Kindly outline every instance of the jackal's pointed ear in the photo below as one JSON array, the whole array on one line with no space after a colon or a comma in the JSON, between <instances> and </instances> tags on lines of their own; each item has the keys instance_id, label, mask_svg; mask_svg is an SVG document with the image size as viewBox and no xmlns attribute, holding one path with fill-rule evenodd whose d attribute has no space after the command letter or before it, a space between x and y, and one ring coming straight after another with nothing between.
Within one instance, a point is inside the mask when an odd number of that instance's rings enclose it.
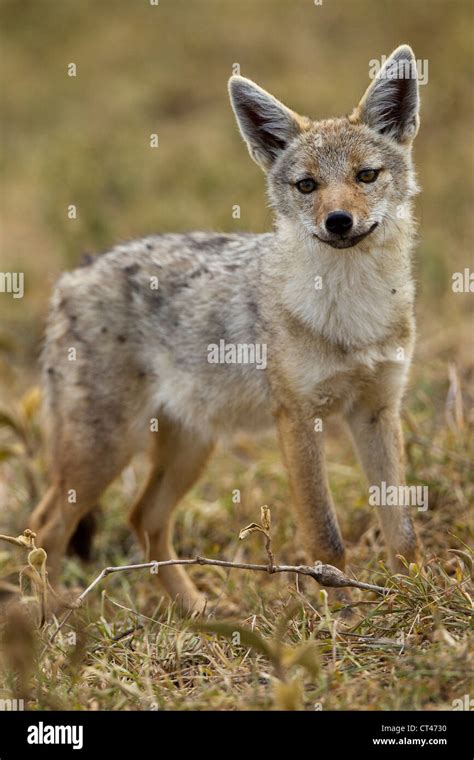
<instances>
[{"instance_id":1,"label":"jackal's pointed ear","mask_svg":"<svg viewBox=\"0 0 474 760\"><path fill-rule=\"evenodd\" d=\"M301 130L303 119L285 106L271 95L250 80L239 76L233 76L229 81L229 93L231 102L241 134L246 142L251 156L264 170L268 170L278 155Z\"/></svg>"},{"instance_id":2,"label":"jackal's pointed ear","mask_svg":"<svg viewBox=\"0 0 474 760\"><path fill-rule=\"evenodd\" d=\"M351 117L366 124L376 131L389 137L403 144L408 144L413 140L417 133L419 125L419 101L416 59L412 50L408 45L401 45L391 55L367 90Z\"/></svg>"}]
</instances>

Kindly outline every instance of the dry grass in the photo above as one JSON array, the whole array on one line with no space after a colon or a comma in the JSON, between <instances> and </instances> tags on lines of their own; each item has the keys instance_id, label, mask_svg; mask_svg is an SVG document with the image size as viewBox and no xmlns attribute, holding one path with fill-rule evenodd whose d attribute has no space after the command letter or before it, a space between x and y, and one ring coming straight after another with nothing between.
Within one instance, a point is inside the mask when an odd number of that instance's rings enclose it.
<instances>
[{"instance_id":1,"label":"dry grass","mask_svg":"<svg viewBox=\"0 0 474 760\"><path fill-rule=\"evenodd\" d=\"M319 116L348 112L366 87L368 62L407 40L429 64L430 82L423 90L422 127L415 151L423 192L418 202L420 239L416 254L419 338L404 419L409 483L429 485L429 510L415 515L424 546L425 565L392 579L383 566L384 548L366 500L366 488L345 437L335 424L329 435L330 478L349 552L350 567L359 579L394 587L387 600L355 591L357 619L348 627L310 578L295 585L295 579L197 567L189 571L214 604L219 600L236 605L230 628L216 628L223 616L215 612L212 632L180 618L161 596L156 580L146 572L110 577L69 620L60 637L41 654L55 621L38 631L36 603L20 593L19 572L25 565L25 552L1 543L2 652L0 697L23 696L32 709L270 709L278 706L311 709L450 709L453 701L472 691L470 566L466 546L470 540L473 381L472 320L468 295L451 292L451 273L465 269L472 235L472 189L467 188L472 110L469 97L469 3L426 0L372 3L365 0L326 2L320 8L305 0L223 3L219 0L160 0L159 9L113 0L75 3L52 0L3 0L3 110L7 117L4 131L1 270L25 271L27 296L19 301L0 295L0 393L6 413L0 420L0 532L18 535L46 482L38 417L37 360L50 284L61 270L75 264L83 251L101 249L121 239L159 231L197 228L267 230L270 225L260 173L247 159L227 103L225 85L233 63L296 109ZM178 513L177 540L180 556L202 555L253 562L266 561L258 536L238 544L239 529L258 517L261 504L271 505L275 559L292 565L303 559L291 509L286 479L273 436L259 440L239 439L218 455ZM138 459L106 493L93 560L86 566L69 557L62 576L66 588L83 589L107 565L140 561L141 554L125 526L125 515L145 466ZM150 132L159 132L160 148L154 154L147 145ZM78 204L79 218L71 223L65 214L68 203ZM79 75L72 81L64 72L68 61L77 62ZM232 205L241 205L241 220L232 219ZM231 493L238 487L242 502L233 504Z\"/></svg>"},{"instance_id":2,"label":"dry grass","mask_svg":"<svg viewBox=\"0 0 474 760\"><path fill-rule=\"evenodd\" d=\"M37 630L37 602L19 593L18 572L25 564L24 550L0 547L0 560L6 627L3 633L3 696L20 694L33 709L250 709L294 708L316 709L449 709L453 699L462 698L470 689L469 629L472 624L472 554L468 548L469 459L467 430L450 431L445 425L434 435L421 422L410 415L407 435L410 482L430 482L430 510L418 514L418 525L425 547L426 562L422 568L411 567L405 576L391 577L377 557L383 556L383 548L354 465L331 468L338 502L350 499L353 508L342 510L343 529L349 543L349 563L359 579L389 586L393 592L384 600L368 592L352 592L357 617L348 624L341 617L340 605L332 606L314 581L257 574L251 572L199 567L188 570L210 596L210 612L219 599L234 604L237 611L225 627L218 612L208 621L183 620L161 596L156 578L145 571L108 577L88 598L84 607L74 612L52 645L47 644L58 623L51 616L42 630ZM258 442L240 440L230 452L221 452L179 513L177 531L182 557L202 554L245 562L265 562L265 550L256 535L238 544L239 529L256 517L263 494L272 504L273 540L277 561L292 561L300 555L278 456L272 438ZM124 509L143 464L138 461L107 494L93 562L85 566L70 557L62 580L72 588L61 595L70 602L107 565L140 561L141 557L124 524ZM41 450L36 424L35 395L30 394L4 428L5 471L14 525L24 526L31 492L43 478L37 461ZM242 502L234 505L230 496L233 487L241 488ZM31 644L17 650L17 631ZM9 644L10 625L15 629L13 644ZM59 605L56 615L63 616L65 607Z\"/></svg>"}]
</instances>

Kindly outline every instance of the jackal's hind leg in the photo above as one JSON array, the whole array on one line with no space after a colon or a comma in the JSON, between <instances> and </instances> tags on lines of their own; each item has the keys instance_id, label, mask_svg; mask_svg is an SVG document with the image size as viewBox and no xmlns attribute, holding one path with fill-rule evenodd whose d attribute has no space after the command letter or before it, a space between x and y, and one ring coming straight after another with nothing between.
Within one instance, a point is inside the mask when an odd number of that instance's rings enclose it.
<instances>
[{"instance_id":1,"label":"jackal's hind leg","mask_svg":"<svg viewBox=\"0 0 474 760\"><path fill-rule=\"evenodd\" d=\"M155 435L151 454L152 458L152 465L148 480L142 493L132 508L129 519L143 547L148 554L148 559L157 561L176 558L172 541L173 511L181 499L196 481L213 448L213 442L201 440L197 434L184 429L177 424L160 418L160 429ZM196 588L182 566L160 567L158 577L169 596L188 610L202 611L206 605L206 599Z\"/></svg>"}]
</instances>

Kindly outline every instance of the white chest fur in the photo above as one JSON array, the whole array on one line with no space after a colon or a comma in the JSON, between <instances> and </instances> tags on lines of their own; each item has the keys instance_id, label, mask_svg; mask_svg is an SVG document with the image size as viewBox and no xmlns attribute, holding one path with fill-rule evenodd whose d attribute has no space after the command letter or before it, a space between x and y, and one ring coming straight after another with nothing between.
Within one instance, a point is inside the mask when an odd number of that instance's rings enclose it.
<instances>
[{"instance_id":1,"label":"white chest fur","mask_svg":"<svg viewBox=\"0 0 474 760\"><path fill-rule=\"evenodd\" d=\"M390 333L402 314L411 308L414 289L409 266L408 254L404 255L398 250L356 247L352 249L335 250L322 244L300 251L293 259L293 268L288 258L285 264L285 274L282 280L282 299L285 307L319 335L331 342L352 350L367 349L385 339Z\"/></svg>"}]
</instances>

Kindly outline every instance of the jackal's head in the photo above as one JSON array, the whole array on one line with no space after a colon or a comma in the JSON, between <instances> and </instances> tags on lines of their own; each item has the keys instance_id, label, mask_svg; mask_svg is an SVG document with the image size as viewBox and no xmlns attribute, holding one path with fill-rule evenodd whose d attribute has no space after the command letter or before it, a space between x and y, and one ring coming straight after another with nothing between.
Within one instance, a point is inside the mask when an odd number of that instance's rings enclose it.
<instances>
[{"instance_id":1,"label":"jackal's head","mask_svg":"<svg viewBox=\"0 0 474 760\"><path fill-rule=\"evenodd\" d=\"M393 52L350 116L343 118L313 121L292 111L248 79L236 75L230 79L229 88L232 105L241 131L252 157L267 173L268 191L270 202L280 220L285 220L296 234L315 244L341 249L357 246L368 237L387 243L399 233L401 224L410 224L409 200L417 190L411 159L411 146L419 125L419 101L416 62L410 46L402 45Z\"/></svg>"}]
</instances>

